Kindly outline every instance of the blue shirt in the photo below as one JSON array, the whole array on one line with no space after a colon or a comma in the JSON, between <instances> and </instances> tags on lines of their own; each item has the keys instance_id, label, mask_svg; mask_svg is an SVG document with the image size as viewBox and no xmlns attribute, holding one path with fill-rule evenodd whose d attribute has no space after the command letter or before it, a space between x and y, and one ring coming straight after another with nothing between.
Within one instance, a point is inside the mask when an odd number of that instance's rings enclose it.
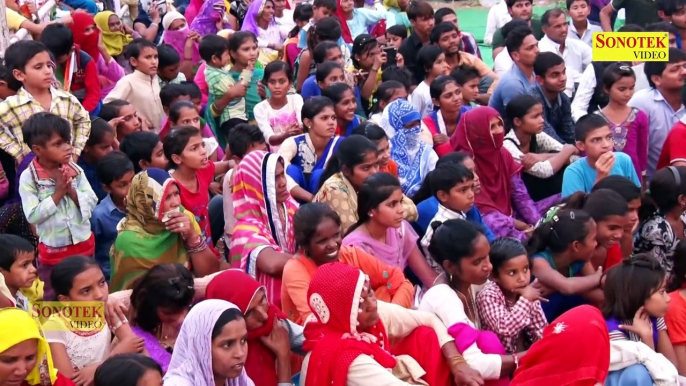
<instances>
[{"instance_id":1,"label":"blue shirt","mask_svg":"<svg viewBox=\"0 0 686 386\"><path fill-rule=\"evenodd\" d=\"M109 282L110 274L110 249L117 236L117 224L126 216L126 212L120 211L114 204L109 194L95 207L92 213L91 222L91 226L95 241L95 259L102 269L105 276Z\"/></svg>"},{"instance_id":2,"label":"blue shirt","mask_svg":"<svg viewBox=\"0 0 686 386\"><path fill-rule=\"evenodd\" d=\"M439 203L436 197L433 196L417 204L418 218L415 224L419 229L420 236L424 234L430 225L431 220L433 219L437 212ZM473 206L470 210L465 213L466 219L469 221L479 225L483 228L485 235L489 242L494 242L495 237L489 227L484 223L480 213L476 206Z\"/></svg>"},{"instance_id":3,"label":"blue shirt","mask_svg":"<svg viewBox=\"0 0 686 386\"><path fill-rule=\"evenodd\" d=\"M584 157L569 165L564 172L562 188L562 197L567 197L578 191L589 193L592 189L596 182L597 171L589 165L587 157ZM641 185L631 159L626 153L620 152L614 152L615 161L609 175L619 175L629 179L640 187Z\"/></svg>"},{"instance_id":4,"label":"blue shirt","mask_svg":"<svg viewBox=\"0 0 686 386\"><path fill-rule=\"evenodd\" d=\"M317 83L315 75L311 75L304 82L300 93L304 101L316 96L321 96L321 90ZM354 88L354 92L356 99L357 105L355 114L366 118L366 114L363 107L361 95L359 87L357 84Z\"/></svg>"},{"instance_id":5,"label":"blue shirt","mask_svg":"<svg viewBox=\"0 0 686 386\"><path fill-rule=\"evenodd\" d=\"M532 87L536 85L535 80L530 80L515 64L502 76L491 97L489 102L489 106L495 108L500 114L503 119L506 119L505 108L509 101L518 96L523 94L527 94Z\"/></svg>"},{"instance_id":6,"label":"blue shirt","mask_svg":"<svg viewBox=\"0 0 686 386\"><path fill-rule=\"evenodd\" d=\"M96 165L91 165L85 162L82 156L78 158L77 164L82 168L87 179L92 189L96 195L99 201L103 200L107 195L98 179L96 169Z\"/></svg>"}]
</instances>

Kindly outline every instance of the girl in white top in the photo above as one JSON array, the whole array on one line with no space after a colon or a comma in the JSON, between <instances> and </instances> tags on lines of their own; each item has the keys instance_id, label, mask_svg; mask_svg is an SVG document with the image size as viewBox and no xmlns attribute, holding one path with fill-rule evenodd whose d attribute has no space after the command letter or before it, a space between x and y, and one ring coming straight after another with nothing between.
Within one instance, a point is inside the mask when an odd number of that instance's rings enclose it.
<instances>
[{"instance_id":1,"label":"girl in white top","mask_svg":"<svg viewBox=\"0 0 686 386\"><path fill-rule=\"evenodd\" d=\"M286 138L302 133L301 114L304 99L298 94L287 94L292 86L292 73L287 63L279 60L266 65L262 82L269 89L270 97L256 105L254 111L255 119L273 153L278 152L279 147Z\"/></svg>"},{"instance_id":2,"label":"girl in white top","mask_svg":"<svg viewBox=\"0 0 686 386\"><path fill-rule=\"evenodd\" d=\"M430 83L439 76L449 74L448 67L443 51L438 46L432 45L421 47L417 55L417 67L421 69L425 79L417 86L408 99L408 100L419 112L422 118L432 112L434 108L430 92Z\"/></svg>"},{"instance_id":3,"label":"girl in white top","mask_svg":"<svg viewBox=\"0 0 686 386\"><path fill-rule=\"evenodd\" d=\"M423 295L418 309L436 314L448 330L449 334L455 338L455 344L471 368L478 371L485 380L507 379L515 372L520 354L505 355L505 350L496 335L491 332L480 331L480 323L475 301L476 292L487 282L493 268L489 260L490 245L481 228L477 225L463 219L451 219L436 227L428 249L431 255L438 264L445 270L436 280L436 284Z\"/></svg>"}]
</instances>

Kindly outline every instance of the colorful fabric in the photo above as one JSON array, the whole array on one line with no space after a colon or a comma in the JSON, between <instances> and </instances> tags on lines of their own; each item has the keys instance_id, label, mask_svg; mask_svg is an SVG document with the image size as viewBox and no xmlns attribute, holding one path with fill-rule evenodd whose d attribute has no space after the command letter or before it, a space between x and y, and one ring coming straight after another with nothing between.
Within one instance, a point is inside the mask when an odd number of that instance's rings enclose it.
<instances>
[{"instance_id":1,"label":"colorful fabric","mask_svg":"<svg viewBox=\"0 0 686 386\"><path fill-rule=\"evenodd\" d=\"M194 306L187 315L183 323L175 345L168 371L164 377L164 386L190 386L211 385L215 384L212 362L212 331L222 313L228 309L237 308L234 304L221 300L212 299L203 301ZM227 380L226 386L255 386L244 370L237 378Z\"/></svg>"},{"instance_id":2,"label":"colorful fabric","mask_svg":"<svg viewBox=\"0 0 686 386\"><path fill-rule=\"evenodd\" d=\"M114 12L106 10L98 13L95 15L94 20L96 24L102 32L102 40L108 53L112 56L119 56L123 51L124 47L133 41L133 37L120 31L116 32L112 32L109 27L109 18L116 15Z\"/></svg>"},{"instance_id":3,"label":"colorful fabric","mask_svg":"<svg viewBox=\"0 0 686 386\"><path fill-rule=\"evenodd\" d=\"M223 20L224 15L226 12L226 7L223 0L206 0L202 6L198 14L191 23L190 28L192 31L196 31L201 37L211 34L215 34L223 28L217 28L217 23Z\"/></svg>"},{"instance_id":4,"label":"colorful fabric","mask_svg":"<svg viewBox=\"0 0 686 386\"><path fill-rule=\"evenodd\" d=\"M181 183L177 181L182 206L191 214L193 215L201 230L200 234L207 244L210 249L218 256L218 254L213 245L209 216L209 197L208 193L210 184L214 181L216 167L213 162L208 162L206 167L195 171L197 186L197 190L193 192Z\"/></svg>"},{"instance_id":5,"label":"colorful fabric","mask_svg":"<svg viewBox=\"0 0 686 386\"><path fill-rule=\"evenodd\" d=\"M479 330L466 323L457 323L448 328L448 333L455 339L455 343L458 350L463 353L469 348L475 345L484 354L493 354L505 356L507 353L505 349L495 333L491 331ZM506 386L510 385L510 380L506 377L495 379L485 380L484 386Z\"/></svg>"},{"instance_id":6,"label":"colorful fabric","mask_svg":"<svg viewBox=\"0 0 686 386\"><path fill-rule=\"evenodd\" d=\"M256 261L259 254L264 248L270 248L279 253L295 253L296 246L293 230L293 216L298 207L297 203L289 196L284 203L278 203L275 182L276 178L275 174L277 163L283 162L280 156L262 151L252 151L242 159L234 176L233 195L234 211L236 222L231 243L229 259L233 268L238 266L265 287L267 296L275 306L280 307L280 300L281 278L271 276L260 271L257 267ZM283 211L285 218L282 222L279 212L279 205Z\"/></svg>"},{"instance_id":7,"label":"colorful fabric","mask_svg":"<svg viewBox=\"0 0 686 386\"><path fill-rule=\"evenodd\" d=\"M686 345L686 301L681 294L681 290L677 290L670 293L671 301L668 308L667 313L664 318L667 326L667 330L671 343L675 346L682 346Z\"/></svg>"},{"instance_id":8,"label":"colorful fabric","mask_svg":"<svg viewBox=\"0 0 686 386\"><path fill-rule=\"evenodd\" d=\"M369 290L369 279L360 270L341 263L329 263L319 267L312 278L308 292L308 302L314 317L305 326L304 334L306 339L303 349L310 354L305 385L322 385L343 386L347 384L348 368L359 355L368 355L385 368L392 369L396 364L396 359L388 352L390 345L383 322L379 319L373 327L366 331L358 331L358 315L362 291Z\"/></svg>"},{"instance_id":9,"label":"colorful fabric","mask_svg":"<svg viewBox=\"0 0 686 386\"><path fill-rule=\"evenodd\" d=\"M510 199L512 190L510 179L521 172L522 167L514 160L509 152L503 146L504 132L497 135L491 134L491 121L495 118L502 119L493 107L478 107L465 113L462 117L455 132L451 138L450 142L454 150L468 152L474 160L481 185L481 193L475 196L475 203L480 212L484 215L494 212L498 212L508 216L513 214L512 204Z\"/></svg>"},{"instance_id":10,"label":"colorful fabric","mask_svg":"<svg viewBox=\"0 0 686 386\"><path fill-rule=\"evenodd\" d=\"M171 186L178 183L165 171L160 169L150 168L134 176L127 199L127 215L118 225L119 234L113 245L110 256L111 270L111 290L116 291L130 288L134 280L156 265L163 264L180 263L189 268L188 254L180 236L167 230L161 220L167 208L162 207L164 200ZM200 230L192 214L180 207L181 211L189 217L194 228L200 234Z\"/></svg>"},{"instance_id":11,"label":"colorful fabric","mask_svg":"<svg viewBox=\"0 0 686 386\"><path fill-rule=\"evenodd\" d=\"M575 308L565 313L551 323L544 330L542 339L535 343L520 360L520 364L514 375L511 386L565 385L576 386L594 386L599 383L603 385L608 373L610 362L610 345L608 331L600 310L592 306L584 305Z\"/></svg>"},{"instance_id":12,"label":"colorful fabric","mask_svg":"<svg viewBox=\"0 0 686 386\"><path fill-rule=\"evenodd\" d=\"M167 372L171 359L171 355L160 343L157 337L137 326L132 326L131 329L136 336L143 339L146 352L147 350L147 355L161 366L163 374Z\"/></svg>"},{"instance_id":13,"label":"colorful fabric","mask_svg":"<svg viewBox=\"0 0 686 386\"><path fill-rule=\"evenodd\" d=\"M346 44L352 45L353 41L353 37L347 22L347 18L341 6L341 0L337 0L337 5L335 15L340 21L341 29L342 34L341 37Z\"/></svg>"},{"instance_id":14,"label":"colorful fabric","mask_svg":"<svg viewBox=\"0 0 686 386\"><path fill-rule=\"evenodd\" d=\"M268 307L268 316L261 327L248 331L248 353L245 365L247 375L255 382L256 386L269 386L276 385L278 381L276 366L268 366L276 363L276 357L272 351L262 343L261 338L269 335L273 329L274 321L287 318L277 307L270 303ZM231 269L223 272L213 278L207 286L206 299L219 299L234 303L245 315L249 310L249 306L255 298L265 291L265 287L241 270Z\"/></svg>"},{"instance_id":15,"label":"colorful fabric","mask_svg":"<svg viewBox=\"0 0 686 386\"><path fill-rule=\"evenodd\" d=\"M257 20L261 17L264 7L268 0L255 0L251 2L241 26L241 31L248 31L253 33L256 37L260 36L259 28ZM269 27L276 26L276 21L273 16L269 23Z\"/></svg>"},{"instance_id":16,"label":"colorful fabric","mask_svg":"<svg viewBox=\"0 0 686 386\"><path fill-rule=\"evenodd\" d=\"M342 173L336 173L325 181L320 189L314 197L312 201L326 203L330 205L336 212L339 216L341 221L341 233L346 234L348 229L358 221L357 208L357 193L352 185Z\"/></svg>"},{"instance_id":17,"label":"colorful fabric","mask_svg":"<svg viewBox=\"0 0 686 386\"><path fill-rule=\"evenodd\" d=\"M175 11L166 13L163 20L164 31L163 36L164 43L173 47L178 53L182 61L185 57L185 46L188 35L193 31L187 26L179 30L169 30L169 26L176 20L181 19L186 20L181 14ZM193 66L198 65L202 60L199 53L199 42L196 41L193 45L192 57L191 57Z\"/></svg>"},{"instance_id":18,"label":"colorful fabric","mask_svg":"<svg viewBox=\"0 0 686 386\"><path fill-rule=\"evenodd\" d=\"M23 141L22 124L33 114L46 111L38 101L22 87L16 94L5 99L0 105L0 148L15 158L18 163L32 151ZM71 142L74 154L80 155L90 135L90 118L88 113L75 96L61 90L53 88L51 89L52 99L50 112L67 120L72 130L71 135Z\"/></svg>"},{"instance_id":19,"label":"colorful fabric","mask_svg":"<svg viewBox=\"0 0 686 386\"><path fill-rule=\"evenodd\" d=\"M49 384L54 384L57 379L57 371L53 365L49 345L45 339L43 333L37 323L27 312L16 308L6 308L0 310L0 331L6 332L0 335L0 354L19 343L32 339L37 340L36 365L26 376L25 381L28 385L42 385L49 379Z\"/></svg>"},{"instance_id":20,"label":"colorful fabric","mask_svg":"<svg viewBox=\"0 0 686 386\"><path fill-rule=\"evenodd\" d=\"M399 228L388 227L386 231L385 242L381 242L373 238L361 228L356 229L345 237L342 241L343 245L353 245L373 255L378 259L392 266L400 268L404 270L408 265L409 257L417 247L416 243L418 238L417 234L409 223L404 220Z\"/></svg>"},{"instance_id":21,"label":"colorful fabric","mask_svg":"<svg viewBox=\"0 0 686 386\"><path fill-rule=\"evenodd\" d=\"M72 16L73 22L70 26L71 32L72 30L74 44L78 45L80 49L90 55L93 60L97 61L100 56L98 45L99 35L100 33L98 29L94 29L90 34L85 34L84 31L88 28L96 24L93 16L84 12L75 12Z\"/></svg>"}]
</instances>

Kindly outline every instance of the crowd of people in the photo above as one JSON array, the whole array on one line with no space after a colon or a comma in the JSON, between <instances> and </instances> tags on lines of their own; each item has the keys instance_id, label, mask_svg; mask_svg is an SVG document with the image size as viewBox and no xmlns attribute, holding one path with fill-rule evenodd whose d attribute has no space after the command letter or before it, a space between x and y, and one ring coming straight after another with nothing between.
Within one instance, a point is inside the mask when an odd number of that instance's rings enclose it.
<instances>
[{"instance_id":1,"label":"crowd of people","mask_svg":"<svg viewBox=\"0 0 686 386\"><path fill-rule=\"evenodd\" d=\"M54 21L39 21L34 6L6 0L8 27L31 34L6 48L0 72L0 386L168 386L398 385L511 386L684 385L686 374L686 56L686 0L566 0L565 9L551 7L535 17L533 0L504 0L490 9L485 37L462 30L453 8L436 8L424 0L314 0L310 3L287 0L142 0L128 4L132 22L120 19L110 1L64 0ZM619 32L668 32L670 49L667 62L593 62L592 33L613 30L620 8L627 14ZM68 312L41 313L46 301L67 305L96 302L104 309L101 329L77 328ZM493 67L484 63L479 43L492 45Z\"/></svg>"}]
</instances>

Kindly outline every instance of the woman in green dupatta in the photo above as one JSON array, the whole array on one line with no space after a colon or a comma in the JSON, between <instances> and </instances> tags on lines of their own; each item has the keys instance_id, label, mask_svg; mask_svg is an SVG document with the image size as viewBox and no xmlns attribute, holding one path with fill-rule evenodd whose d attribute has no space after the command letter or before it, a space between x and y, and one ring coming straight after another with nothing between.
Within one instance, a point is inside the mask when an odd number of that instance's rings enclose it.
<instances>
[{"instance_id":1,"label":"woman in green dupatta","mask_svg":"<svg viewBox=\"0 0 686 386\"><path fill-rule=\"evenodd\" d=\"M116 291L131 288L134 280L156 265L163 264L180 263L190 269L192 264L196 275L202 276L218 271L219 263L200 235L200 229L192 214L181 206L178 186L175 180L165 170L153 168L141 172L134 177L127 199L127 215L118 225L118 235L112 247L110 255L111 267L111 290Z\"/></svg>"}]
</instances>

